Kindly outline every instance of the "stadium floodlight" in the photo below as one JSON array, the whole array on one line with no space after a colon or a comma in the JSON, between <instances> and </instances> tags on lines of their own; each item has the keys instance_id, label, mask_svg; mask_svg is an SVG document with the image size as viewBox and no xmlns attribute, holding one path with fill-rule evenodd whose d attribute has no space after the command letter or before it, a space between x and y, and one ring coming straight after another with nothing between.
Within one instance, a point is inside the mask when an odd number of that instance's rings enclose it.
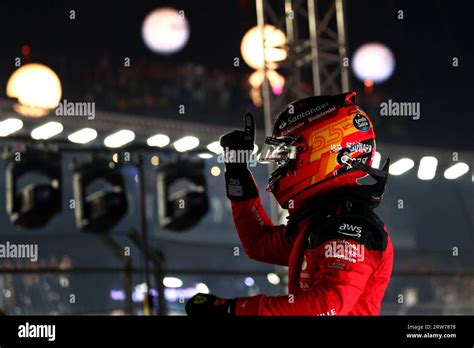
<instances>
[{"instance_id":1,"label":"stadium floodlight","mask_svg":"<svg viewBox=\"0 0 474 348\"><path fill-rule=\"evenodd\" d=\"M113 148L118 148L123 146L131 142L135 139L135 134L133 131L124 129L116 132L108 136L104 139L104 144L106 147Z\"/></svg>"},{"instance_id":2,"label":"stadium floodlight","mask_svg":"<svg viewBox=\"0 0 474 348\"><path fill-rule=\"evenodd\" d=\"M358 79L369 84L378 83L382 83L391 77L395 69L395 59L391 50L383 44L376 42L370 42L372 43L367 43L358 48L355 52L352 59L352 66L354 73Z\"/></svg>"},{"instance_id":3,"label":"stadium floodlight","mask_svg":"<svg viewBox=\"0 0 474 348\"><path fill-rule=\"evenodd\" d=\"M275 95L279 95L282 93L285 85L285 78L276 71L277 70L269 69L266 72L266 76ZM265 75L262 69L253 72L249 77L248 81L251 86L255 89L259 88L263 85Z\"/></svg>"},{"instance_id":4,"label":"stadium floodlight","mask_svg":"<svg viewBox=\"0 0 474 348\"><path fill-rule=\"evenodd\" d=\"M82 129L77 131L73 133L68 136L69 141L79 144L85 144L90 142L97 138L97 134L98 134L96 130L91 128L84 128Z\"/></svg>"},{"instance_id":5,"label":"stadium floodlight","mask_svg":"<svg viewBox=\"0 0 474 348\"><path fill-rule=\"evenodd\" d=\"M405 173L414 167L414 161L411 159L407 158L403 158L399 160L390 165L389 170L389 174L392 175L397 176Z\"/></svg>"},{"instance_id":6,"label":"stadium floodlight","mask_svg":"<svg viewBox=\"0 0 474 348\"><path fill-rule=\"evenodd\" d=\"M183 283L183 282L180 278L174 277L164 277L163 280L163 284L165 287L172 288L178 288L182 287Z\"/></svg>"},{"instance_id":7,"label":"stadium floodlight","mask_svg":"<svg viewBox=\"0 0 474 348\"><path fill-rule=\"evenodd\" d=\"M6 93L8 97L17 99L19 103L14 106L15 111L25 116L39 117L46 115L59 104L62 93L62 89L60 80L56 73L51 69L43 64L31 63L20 67L12 74L7 83Z\"/></svg>"},{"instance_id":8,"label":"stadium floodlight","mask_svg":"<svg viewBox=\"0 0 474 348\"><path fill-rule=\"evenodd\" d=\"M182 12L170 7L164 7L156 9L147 15L142 25L142 37L147 47L154 52L159 54L168 55L178 52L186 45L190 34L189 24L187 19Z\"/></svg>"},{"instance_id":9,"label":"stadium floodlight","mask_svg":"<svg viewBox=\"0 0 474 348\"><path fill-rule=\"evenodd\" d=\"M379 169L381 161L381 154L379 152L375 152L374 157L372 163L372 167L378 169Z\"/></svg>"},{"instance_id":10,"label":"stadium floodlight","mask_svg":"<svg viewBox=\"0 0 474 348\"><path fill-rule=\"evenodd\" d=\"M243 37L241 43L241 53L244 60L249 66L256 70L263 69L266 61L267 68L272 69L277 68L277 63L286 59L288 55L285 46L288 41L284 32L272 25L266 24L263 29L263 38L261 27L257 26L250 29Z\"/></svg>"},{"instance_id":11,"label":"stadium floodlight","mask_svg":"<svg viewBox=\"0 0 474 348\"><path fill-rule=\"evenodd\" d=\"M196 286L195 287L198 292L201 293L207 294L210 293L210 289L209 288L206 284L201 282L201 283L196 284Z\"/></svg>"},{"instance_id":12,"label":"stadium floodlight","mask_svg":"<svg viewBox=\"0 0 474 348\"><path fill-rule=\"evenodd\" d=\"M219 141L215 141L207 145L207 149L212 152L216 154L220 154L224 151L223 150L222 146L221 146Z\"/></svg>"},{"instance_id":13,"label":"stadium floodlight","mask_svg":"<svg viewBox=\"0 0 474 348\"><path fill-rule=\"evenodd\" d=\"M28 150L23 153L12 153L6 156L7 163L6 170L6 206L8 214L12 223L25 228L40 228L46 225L57 213L61 211L62 192L61 171L61 158L59 154L44 151L34 150ZM20 181L25 175L35 175L36 182L31 183L19 189ZM46 177L47 182L43 182Z\"/></svg>"},{"instance_id":14,"label":"stadium floodlight","mask_svg":"<svg viewBox=\"0 0 474 348\"><path fill-rule=\"evenodd\" d=\"M31 137L36 140L46 140L59 134L63 131L63 125L58 122L52 121L44 124L36 128L31 131Z\"/></svg>"},{"instance_id":15,"label":"stadium floodlight","mask_svg":"<svg viewBox=\"0 0 474 348\"><path fill-rule=\"evenodd\" d=\"M73 183L76 224L80 231L84 231L98 233L107 233L119 222L126 213L128 208L125 186L120 164L97 158L89 162L80 164L74 166ZM92 192L87 192L96 188L99 183L102 184L102 189L97 189Z\"/></svg>"},{"instance_id":16,"label":"stadium floodlight","mask_svg":"<svg viewBox=\"0 0 474 348\"><path fill-rule=\"evenodd\" d=\"M167 146L170 142L170 138L167 135L163 134L157 134L147 139L147 142L148 146L157 147L163 147Z\"/></svg>"},{"instance_id":17,"label":"stadium floodlight","mask_svg":"<svg viewBox=\"0 0 474 348\"><path fill-rule=\"evenodd\" d=\"M246 277L244 281L245 285L249 287L251 287L255 284L255 280L251 277Z\"/></svg>"},{"instance_id":18,"label":"stadium floodlight","mask_svg":"<svg viewBox=\"0 0 474 348\"><path fill-rule=\"evenodd\" d=\"M216 176L216 177L220 175L221 173L221 169L217 166L213 166L210 171L210 172L212 176Z\"/></svg>"},{"instance_id":19,"label":"stadium floodlight","mask_svg":"<svg viewBox=\"0 0 474 348\"><path fill-rule=\"evenodd\" d=\"M446 169L444 173L444 177L449 180L457 179L458 178L465 174L469 171L469 167L466 163L460 162Z\"/></svg>"},{"instance_id":20,"label":"stadium floodlight","mask_svg":"<svg viewBox=\"0 0 474 348\"><path fill-rule=\"evenodd\" d=\"M23 125L23 123L20 119L12 118L8 118L0 123L0 137L5 137L10 135L22 129Z\"/></svg>"},{"instance_id":21,"label":"stadium floodlight","mask_svg":"<svg viewBox=\"0 0 474 348\"><path fill-rule=\"evenodd\" d=\"M185 136L175 141L173 145L177 152L185 152L193 149L199 146L199 140L197 137L191 136Z\"/></svg>"},{"instance_id":22,"label":"stadium floodlight","mask_svg":"<svg viewBox=\"0 0 474 348\"><path fill-rule=\"evenodd\" d=\"M280 282L281 281L279 276L277 274L273 273L269 273L268 272L267 277L268 282L274 285L278 285Z\"/></svg>"},{"instance_id":23,"label":"stadium floodlight","mask_svg":"<svg viewBox=\"0 0 474 348\"><path fill-rule=\"evenodd\" d=\"M431 156L424 156L420 161L420 162L417 175L420 180L431 180L435 177L438 161L435 157Z\"/></svg>"},{"instance_id":24,"label":"stadium floodlight","mask_svg":"<svg viewBox=\"0 0 474 348\"><path fill-rule=\"evenodd\" d=\"M204 159L208 159L213 158L213 155L209 153L199 153L198 156L199 158Z\"/></svg>"}]
</instances>

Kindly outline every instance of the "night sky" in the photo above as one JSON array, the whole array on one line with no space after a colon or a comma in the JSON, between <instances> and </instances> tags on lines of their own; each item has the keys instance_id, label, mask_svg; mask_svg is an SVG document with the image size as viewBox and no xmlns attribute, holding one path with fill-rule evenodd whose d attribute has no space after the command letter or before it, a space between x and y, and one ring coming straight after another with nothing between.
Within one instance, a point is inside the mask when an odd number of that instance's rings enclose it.
<instances>
[{"instance_id":1,"label":"night sky","mask_svg":"<svg viewBox=\"0 0 474 348\"><path fill-rule=\"evenodd\" d=\"M109 54L117 66L122 64L123 57L131 57L132 61L142 59L150 61L181 63L190 62L202 64L208 68L233 69L233 58L240 55L240 41L244 33L256 24L254 2L249 0L229 1L202 0L198 1L63 1L47 1L21 2L11 0L0 3L1 52L0 59L0 83L3 98L7 78L15 68L13 64L14 58L21 55L21 46L27 44L31 47L31 61L43 62L58 71L95 63L103 53ZM350 0L347 4L349 51L351 55L360 44L370 41L381 41L391 48L396 58L396 71L390 80L376 87L376 95L382 98L421 103L421 117L420 121L394 119L383 120L379 134L387 142L420 144L457 149L472 149L472 117L471 96L473 92L474 62L472 19L474 5L473 1L447 0L430 1ZM184 50L174 56L164 57L153 54L145 46L141 38L141 26L143 18L154 8L167 5L184 10L190 23L191 31L190 39ZM68 18L70 8L76 10L76 20L72 21ZM360 90L362 85L352 76L353 89ZM452 68L452 57L459 57L459 68ZM404 11L404 20L398 20L396 12L400 9ZM247 68L241 68L242 76L251 70ZM64 86L65 98L69 86Z\"/></svg>"}]
</instances>

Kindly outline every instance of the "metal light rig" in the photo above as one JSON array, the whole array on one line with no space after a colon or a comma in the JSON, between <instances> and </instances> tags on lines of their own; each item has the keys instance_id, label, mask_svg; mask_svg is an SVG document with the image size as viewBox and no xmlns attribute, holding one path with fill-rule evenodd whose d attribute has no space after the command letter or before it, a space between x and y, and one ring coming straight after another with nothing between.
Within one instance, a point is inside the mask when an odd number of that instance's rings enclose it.
<instances>
[{"instance_id":1,"label":"metal light rig","mask_svg":"<svg viewBox=\"0 0 474 348\"><path fill-rule=\"evenodd\" d=\"M256 0L257 23L262 33L261 38L265 39L264 30L265 25L270 24L281 30L286 34L288 59L279 63L279 71L285 78L285 87L281 95L275 96L271 91L267 75L268 68L264 50L264 80L262 86L262 98L266 135L272 134L274 121L277 115L286 105L292 101L314 95L337 94L348 91L350 87L349 70L349 59L347 55L347 35L344 0L325 0L321 1L313 0ZM275 200L271 197L271 217L274 222L281 223L283 219L282 212ZM276 271L282 280L280 289L282 293L286 292L286 270L282 267L276 265ZM268 169L270 174L275 168L270 165ZM266 42L262 42L263 48Z\"/></svg>"},{"instance_id":2,"label":"metal light rig","mask_svg":"<svg viewBox=\"0 0 474 348\"><path fill-rule=\"evenodd\" d=\"M276 97L271 93L267 79L264 80L262 95L265 118L266 134L270 133L275 115L291 101L307 97L311 95L338 94L349 90L350 86L349 71L349 60L347 54L347 36L344 0L326 0L322 1L310 0L278 0L272 1L256 0L257 22L263 33L263 29L266 24L270 24L285 32L287 39L288 58L279 64L279 71L285 78L286 83L282 95ZM268 67L265 63L264 67L265 73Z\"/></svg>"}]
</instances>

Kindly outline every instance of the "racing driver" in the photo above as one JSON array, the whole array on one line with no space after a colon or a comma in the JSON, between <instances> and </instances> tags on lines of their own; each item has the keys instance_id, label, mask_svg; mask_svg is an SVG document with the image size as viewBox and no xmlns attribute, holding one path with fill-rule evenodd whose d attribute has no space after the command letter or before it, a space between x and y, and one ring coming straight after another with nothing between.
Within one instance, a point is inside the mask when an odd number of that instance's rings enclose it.
<instances>
[{"instance_id":1,"label":"racing driver","mask_svg":"<svg viewBox=\"0 0 474 348\"><path fill-rule=\"evenodd\" d=\"M189 316L290 316L379 315L383 297L391 276L393 260L393 247L385 225L373 211L381 202L387 178L388 159L381 170L372 166L375 154L375 136L372 121L355 103L355 92L331 96L315 96L291 102L279 115L275 123L272 136L267 137L258 161L275 164L275 169L270 176L267 188L274 196L281 207L289 212L286 225L273 225L259 200L259 191L245 162L233 160L239 156L227 156L225 176L227 195L231 202L234 222L245 252L251 259L288 267L288 296L257 296L226 299L209 294L197 294L186 303L186 311ZM244 116L244 130L235 130L221 137L220 142L225 152L250 154L254 148L255 126L253 116L248 113Z\"/></svg>"}]
</instances>

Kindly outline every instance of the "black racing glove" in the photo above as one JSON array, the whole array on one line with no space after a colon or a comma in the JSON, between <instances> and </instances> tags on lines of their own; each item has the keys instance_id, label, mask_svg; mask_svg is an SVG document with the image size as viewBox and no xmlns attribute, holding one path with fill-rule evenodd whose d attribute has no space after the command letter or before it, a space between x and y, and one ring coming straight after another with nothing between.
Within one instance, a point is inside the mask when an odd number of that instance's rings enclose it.
<instances>
[{"instance_id":1,"label":"black racing glove","mask_svg":"<svg viewBox=\"0 0 474 348\"><path fill-rule=\"evenodd\" d=\"M247 167L248 162L251 158L254 147L255 135L255 123L253 115L247 112L244 116L244 130L235 130L220 137L220 144L223 148L226 171L225 172L226 187L227 197L232 200L242 201L250 199L258 196L258 190L251 174Z\"/></svg>"},{"instance_id":2,"label":"black racing glove","mask_svg":"<svg viewBox=\"0 0 474 348\"><path fill-rule=\"evenodd\" d=\"M194 296L186 303L185 310L188 316L197 317L221 317L225 316L227 317L234 316L234 299L225 299L209 294L198 293Z\"/></svg>"}]
</instances>

